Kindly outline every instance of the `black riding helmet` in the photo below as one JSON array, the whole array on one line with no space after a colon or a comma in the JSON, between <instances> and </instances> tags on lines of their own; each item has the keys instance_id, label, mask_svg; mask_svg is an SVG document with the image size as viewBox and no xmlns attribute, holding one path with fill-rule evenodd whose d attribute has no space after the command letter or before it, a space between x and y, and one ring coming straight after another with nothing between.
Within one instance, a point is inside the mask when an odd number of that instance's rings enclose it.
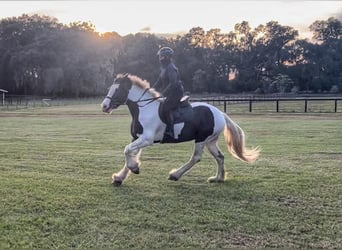
<instances>
[{"instance_id":1,"label":"black riding helmet","mask_svg":"<svg viewBox=\"0 0 342 250\"><path fill-rule=\"evenodd\" d=\"M163 56L169 58L173 55L174 51L169 47L162 47L162 49L161 47L157 53L158 56Z\"/></svg>"}]
</instances>

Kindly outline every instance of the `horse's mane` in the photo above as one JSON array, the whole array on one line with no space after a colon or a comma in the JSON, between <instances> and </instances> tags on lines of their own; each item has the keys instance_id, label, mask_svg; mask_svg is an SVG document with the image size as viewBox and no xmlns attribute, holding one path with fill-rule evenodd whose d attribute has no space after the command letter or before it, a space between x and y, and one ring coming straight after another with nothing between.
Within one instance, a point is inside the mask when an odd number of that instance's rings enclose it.
<instances>
[{"instance_id":1,"label":"horse's mane","mask_svg":"<svg viewBox=\"0 0 342 250\"><path fill-rule=\"evenodd\" d=\"M131 80L132 84L133 84L143 89L144 90L148 89L148 92L152 94L152 96L156 97L160 97L162 95L159 92L152 88L150 88L150 83L146 80L142 79L139 77L138 76L129 74L127 77Z\"/></svg>"}]
</instances>

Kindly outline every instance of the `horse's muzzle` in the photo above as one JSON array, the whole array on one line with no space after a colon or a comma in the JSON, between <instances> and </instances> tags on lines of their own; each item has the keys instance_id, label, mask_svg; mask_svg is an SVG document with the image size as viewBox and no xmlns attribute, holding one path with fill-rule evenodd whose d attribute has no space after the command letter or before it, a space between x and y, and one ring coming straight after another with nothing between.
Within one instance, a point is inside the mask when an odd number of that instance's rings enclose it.
<instances>
[{"instance_id":1,"label":"horse's muzzle","mask_svg":"<svg viewBox=\"0 0 342 250\"><path fill-rule=\"evenodd\" d=\"M111 103L105 102L104 102L101 104L102 110L104 113L109 113L111 112L113 108L110 106L112 106Z\"/></svg>"},{"instance_id":2,"label":"horse's muzzle","mask_svg":"<svg viewBox=\"0 0 342 250\"><path fill-rule=\"evenodd\" d=\"M102 111L106 113L111 113L113 109L115 109L119 107L120 105L120 103L116 102L112 102L108 105L104 104L102 106Z\"/></svg>"}]
</instances>

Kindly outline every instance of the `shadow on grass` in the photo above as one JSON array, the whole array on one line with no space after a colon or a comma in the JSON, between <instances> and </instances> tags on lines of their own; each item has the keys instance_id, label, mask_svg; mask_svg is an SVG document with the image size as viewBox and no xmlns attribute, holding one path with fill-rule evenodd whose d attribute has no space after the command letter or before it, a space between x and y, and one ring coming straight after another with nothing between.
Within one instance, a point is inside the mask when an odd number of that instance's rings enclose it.
<instances>
[{"instance_id":1,"label":"shadow on grass","mask_svg":"<svg viewBox=\"0 0 342 250\"><path fill-rule=\"evenodd\" d=\"M257 185L260 181L258 179L242 178L229 178L222 183L208 183L200 179L189 178L180 180L176 182L165 180L163 185L157 184L144 185L140 184L140 180L129 180L119 187L112 187L113 193L117 199L128 200L143 200L147 202L151 199L156 198L164 198L177 203L181 200L185 202L190 201L203 201L215 203L224 200L244 201L249 200L255 201L257 199L265 199L264 194L259 193Z\"/></svg>"}]
</instances>

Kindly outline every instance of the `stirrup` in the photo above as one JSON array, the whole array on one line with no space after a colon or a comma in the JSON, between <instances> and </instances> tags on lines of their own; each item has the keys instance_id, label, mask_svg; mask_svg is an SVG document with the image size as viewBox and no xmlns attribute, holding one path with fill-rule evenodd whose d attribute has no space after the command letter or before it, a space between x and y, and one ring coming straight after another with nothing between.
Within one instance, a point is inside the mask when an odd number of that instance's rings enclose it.
<instances>
[{"instance_id":1,"label":"stirrup","mask_svg":"<svg viewBox=\"0 0 342 250\"><path fill-rule=\"evenodd\" d=\"M174 132L170 131L165 131L164 136L165 137L169 137L174 138Z\"/></svg>"},{"instance_id":2,"label":"stirrup","mask_svg":"<svg viewBox=\"0 0 342 250\"><path fill-rule=\"evenodd\" d=\"M190 96L186 95L184 96L180 99L180 103L188 101L190 98Z\"/></svg>"},{"instance_id":3,"label":"stirrup","mask_svg":"<svg viewBox=\"0 0 342 250\"><path fill-rule=\"evenodd\" d=\"M171 132L166 132L166 134L165 132L161 141L161 143L169 142L171 138L172 141L174 139L174 135L171 134Z\"/></svg>"}]
</instances>

